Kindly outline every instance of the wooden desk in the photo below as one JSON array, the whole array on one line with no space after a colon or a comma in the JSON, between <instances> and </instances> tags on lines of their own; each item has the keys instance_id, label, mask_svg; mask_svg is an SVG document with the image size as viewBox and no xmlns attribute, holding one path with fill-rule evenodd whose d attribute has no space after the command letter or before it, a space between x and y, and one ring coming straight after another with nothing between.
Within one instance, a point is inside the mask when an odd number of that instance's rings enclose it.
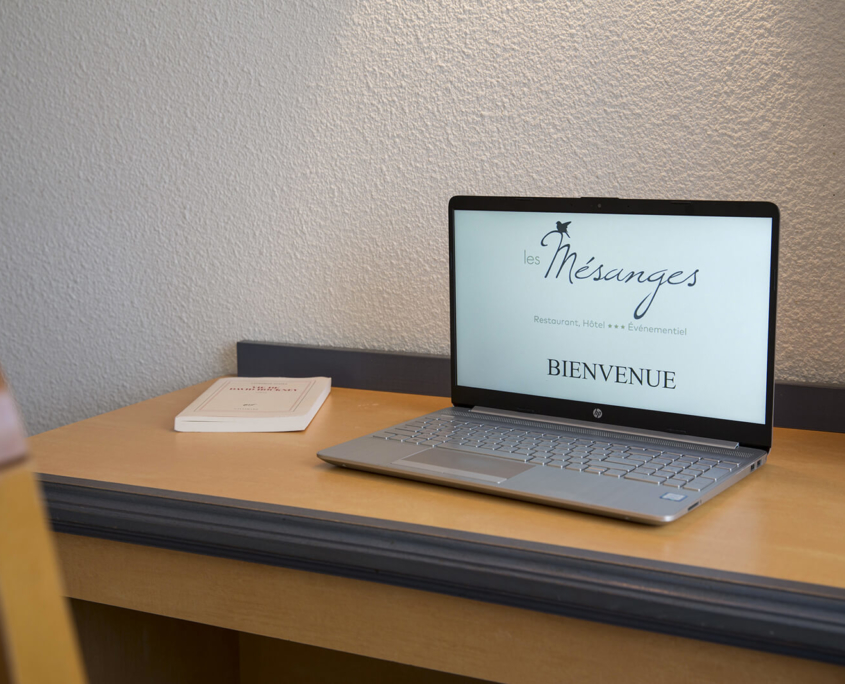
<instances>
[{"instance_id":1,"label":"wooden desk","mask_svg":"<svg viewBox=\"0 0 845 684\"><path fill-rule=\"evenodd\" d=\"M203 384L36 436L30 441L55 525L69 596L91 604L102 604L234 631L239 635L240 681L259 682L280 658L267 637L454 674L502 682L631 681L845 681L845 591L845 496L845 435L779 429L766 467L675 523L657 528L328 466L314 456L320 449L448 405L446 399L335 388L307 431L282 434L210 434L173 432L173 417L208 385Z\"/></svg>"}]
</instances>

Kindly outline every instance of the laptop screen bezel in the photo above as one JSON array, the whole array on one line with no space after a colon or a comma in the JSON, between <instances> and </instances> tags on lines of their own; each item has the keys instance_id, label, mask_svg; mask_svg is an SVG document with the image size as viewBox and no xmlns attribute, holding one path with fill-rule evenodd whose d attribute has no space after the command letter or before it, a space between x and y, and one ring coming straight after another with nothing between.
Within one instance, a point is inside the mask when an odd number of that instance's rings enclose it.
<instances>
[{"instance_id":1,"label":"laptop screen bezel","mask_svg":"<svg viewBox=\"0 0 845 684\"><path fill-rule=\"evenodd\" d=\"M451 397L453 405L463 407L484 407L584 421L597 426L611 425L663 432L675 435L737 442L744 446L769 450L772 444L774 389L774 375L779 229L779 211L776 205L766 202L653 200L606 198L533 198L468 196L454 196L449 203L450 308L451 366ZM765 422L760 424L578 401L528 395L459 385L456 314L455 247L455 212L461 210L482 211L671 215L688 216L761 217L772 220L772 237L766 378ZM594 415L595 408L601 408L601 416L598 420Z\"/></svg>"}]
</instances>

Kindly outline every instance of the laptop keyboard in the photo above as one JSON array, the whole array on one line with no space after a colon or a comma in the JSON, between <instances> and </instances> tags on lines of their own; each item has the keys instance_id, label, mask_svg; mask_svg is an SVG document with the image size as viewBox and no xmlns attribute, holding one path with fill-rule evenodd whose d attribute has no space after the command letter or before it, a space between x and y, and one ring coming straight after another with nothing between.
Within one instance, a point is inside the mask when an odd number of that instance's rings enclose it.
<instances>
[{"instance_id":1,"label":"laptop keyboard","mask_svg":"<svg viewBox=\"0 0 845 684\"><path fill-rule=\"evenodd\" d=\"M420 445L444 448L529 463L552 468L562 468L587 474L611 477L695 491L701 491L724 479L740 468L742 460L723 457L693 455L682 450L639 446L514 427L478 422L445 416L430 416L411 421L377 433L373 437Z\"/></svg>"}]
</instances>

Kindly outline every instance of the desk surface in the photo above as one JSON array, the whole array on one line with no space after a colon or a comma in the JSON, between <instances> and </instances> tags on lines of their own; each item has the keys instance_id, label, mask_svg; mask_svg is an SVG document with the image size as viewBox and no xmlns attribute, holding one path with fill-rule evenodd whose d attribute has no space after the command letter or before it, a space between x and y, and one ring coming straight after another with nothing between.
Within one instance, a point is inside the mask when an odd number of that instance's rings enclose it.
<instances>
[{"instance_id":1,"label":"desk surface","mask_svg":"<svg viewBox=\"0 0 845 684\"><path fill-rule=\"evenodd\" d=\"M845 434L776 429L773 450L765 467L678 521L660 528L329 466L314 455L320 449L444 407L447 399L336 388L307 430L296 433L261 434L179 433L173 431L173 418L209 385L205 383L33 437L30 444L58 530L174 548L163 533L137 530L138 512L124 535L87 520L79 494L101 497L99 505L116 510L135 495L147 501L211 506L204 514L225 508L264 516L256 525L273 520L282 525L299 515L297 524L330 523L333 549L346 529L368 534L390 532L423 537L455 561L465 543L489 557L492 549L514 550L521 556L508 567L515 578L527 558L534 573L545 558L556 561L543 580L548 588L561 578L555 574L568 563L599 562L600 568L577 566L574 571L601 574L603 568L635 567L644 587L664 570L681 583L694 578L677 600L685 601L697 592L771 592L754 598L766 602L763 611L785 598L807 614L808 623L822 623L831 640L845 633L845 620L835 617L845 604L845 536L840 531L845 515ZM845 663L845 647L836 654L791 653ZM364 577L361 573L326 566L326 572ZM628 624L672 632L653 625L661 618L652 615L651 622ZM432 589L440 580L433 575L417 588ZM180 518L187 509L174 510L172 518ZM657 597L661 588L653 585L650 596ZM624 573L613 581L632 582ZM723 640L703 632L702 639ZM538 606L549 598L537 594ZM575 617L606 618L576 613ZM446 586L445 593L462 593Z\"/></svg>"}]
</instances>

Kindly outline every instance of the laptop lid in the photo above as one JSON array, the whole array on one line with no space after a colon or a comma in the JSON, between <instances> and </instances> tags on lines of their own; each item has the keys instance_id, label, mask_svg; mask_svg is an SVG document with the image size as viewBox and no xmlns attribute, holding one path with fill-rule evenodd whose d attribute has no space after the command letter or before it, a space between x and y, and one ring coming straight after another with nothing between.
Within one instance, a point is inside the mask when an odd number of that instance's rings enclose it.
<instances>
[{"instance_id":1,"label":"laptop lid","mask_svg":"<svg viewBox=\"0 0 845 684\"><path fill-rule=\"evenodd\" d=\"M679 437L725 440L768 450L772 446L774 359L779 210L773 203L743 202L477 197L457 196L449 203L452 382L452 400L455 406L492 408L672 434Z\"/></svg>"}]
</instances>

